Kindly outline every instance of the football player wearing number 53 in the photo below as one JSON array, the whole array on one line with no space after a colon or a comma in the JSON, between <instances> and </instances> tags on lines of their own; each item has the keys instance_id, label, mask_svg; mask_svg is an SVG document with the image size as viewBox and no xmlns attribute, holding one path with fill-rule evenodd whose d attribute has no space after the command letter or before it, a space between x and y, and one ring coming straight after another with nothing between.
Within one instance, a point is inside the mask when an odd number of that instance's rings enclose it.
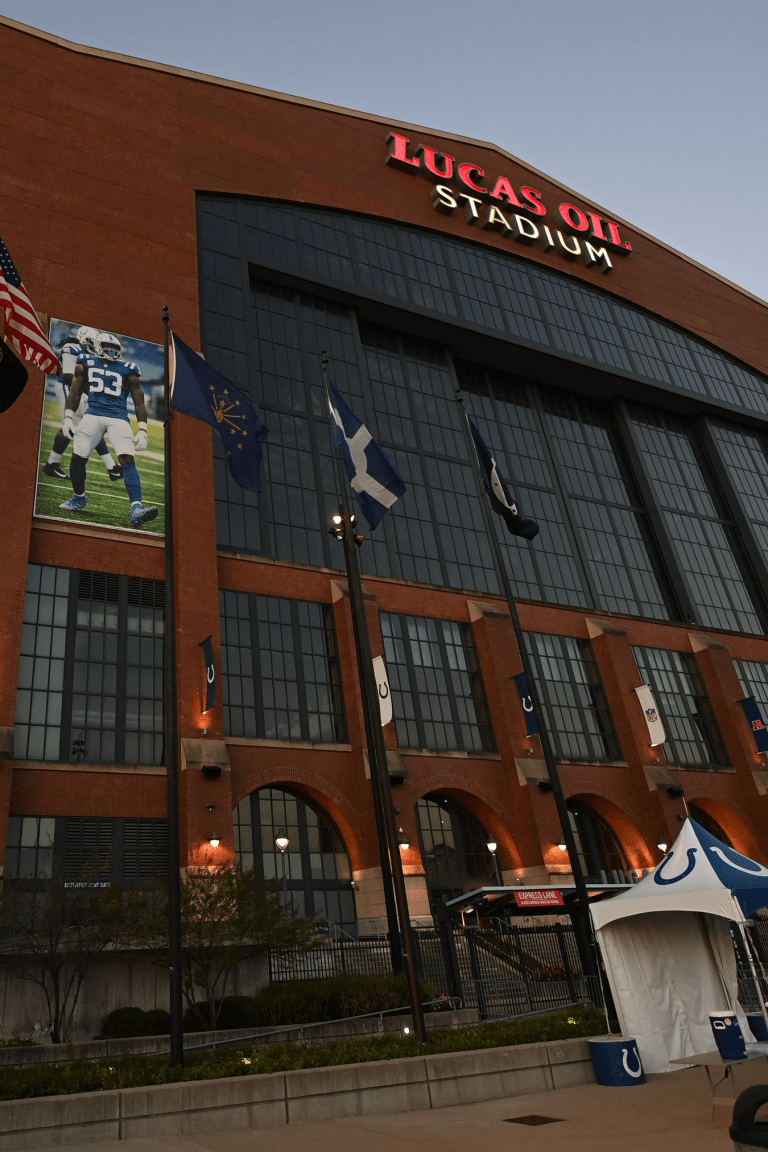
<instances>
[{"instance_id":1,"label":"football player wearing number 53","mask_svg":"<svg viewBox=\"0 0 768 1152\"><path fill-rule=\"evenodd\" d=\"M74 443L69 472L75 494L70 500L60 505L61 510L82 511L86 506L86 464L91 452L104 436L108 437L123 469L123 478L131 503L129 524L137 529L158 516L158 507L143 507L141 482L133 454L147 449L147 415L144 395L140 382L140 370L136 364L122 360L122 347L120 341L110 333L99 333L94 352L87 351L78 356L61 432ZM138 433L134 436L128 414L127 402L128 392L132 396L138 423ZM88 395L88 408L75 429L74 420L84 390Z\"/></svg>"}]
</instances>

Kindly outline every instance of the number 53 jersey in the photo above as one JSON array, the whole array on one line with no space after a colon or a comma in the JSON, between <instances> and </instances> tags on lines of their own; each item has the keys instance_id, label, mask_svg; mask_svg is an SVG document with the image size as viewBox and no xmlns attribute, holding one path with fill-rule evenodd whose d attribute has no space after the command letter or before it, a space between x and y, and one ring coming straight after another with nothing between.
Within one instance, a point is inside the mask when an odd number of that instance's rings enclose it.
<instances>
[{"instance_id":1,"label":"number 53 jersey","mask_svg":"<svg viewBox=\"0 0 768 1152\"><path fill-rule=\"evenodd\" d=\"M84 352L77 359L77 363L81 365L85 374L89 398L87 412L91 414L107 416L117 419L128 420L127 398L130 391L129 378L141 376L139 367L131 362L103 359Z\"/></svg>"}]
</instances>

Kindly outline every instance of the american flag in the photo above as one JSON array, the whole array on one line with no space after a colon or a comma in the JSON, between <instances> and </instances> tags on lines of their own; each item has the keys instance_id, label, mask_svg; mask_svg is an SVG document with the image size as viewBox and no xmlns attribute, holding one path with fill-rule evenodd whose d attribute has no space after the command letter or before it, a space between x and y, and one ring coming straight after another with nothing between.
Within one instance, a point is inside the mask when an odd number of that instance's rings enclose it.
<instances>
[{"instance_id":1,"label":"american flag","mask_svg":"<svg viewBox=\"0 0 768 1152\"><path fill-rule=\"evenodd\" d=\"M4 243L0 237L0 303L4 309L7 333L17 351L27 360L31 360L45 373L60 374L61 367L41 327L18 272Z\"/></svg>"}]
</instances>

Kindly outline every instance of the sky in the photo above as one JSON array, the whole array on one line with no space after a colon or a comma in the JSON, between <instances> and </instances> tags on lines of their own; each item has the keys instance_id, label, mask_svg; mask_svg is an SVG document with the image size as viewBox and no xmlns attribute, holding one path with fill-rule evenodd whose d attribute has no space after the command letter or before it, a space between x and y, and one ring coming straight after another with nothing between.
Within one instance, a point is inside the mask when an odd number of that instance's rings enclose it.
<instances>
[{"instance_id":1,"label":"sky","mask_svg":"<svg viewBox=\"0 0 768 1152\"><path fill-rule=\"evenodd\" d=\"M764 220L767 188L768 0L546 0L475 0L223 0L0 0L0 14L77 42L491 142L764 299L768 299L768 232Z\"/></svg>"}]
</instances>

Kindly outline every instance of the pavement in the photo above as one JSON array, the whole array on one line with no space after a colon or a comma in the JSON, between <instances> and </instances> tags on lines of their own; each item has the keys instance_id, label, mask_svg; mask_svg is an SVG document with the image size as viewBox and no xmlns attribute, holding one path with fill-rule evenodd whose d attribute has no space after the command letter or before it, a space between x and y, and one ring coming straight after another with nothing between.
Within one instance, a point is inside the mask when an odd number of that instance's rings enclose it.
<instances>
[{"instance_id":1,"label":"pavement","mask_svg":"<svg viewBox=\"0 0 768 1152\"><path fill-rule=\"evenodd\" d=\"M721 1128L713 1126L711 1093L703 1067L649 1077L647 1084L624 1089L591 1085L435 1110L193 1135L96 1142L66 1146L68 1152L251 1152L264 1149L278 1149L282 1152L428 1152L610 1152L734 1152L728 1132L729 1119L720 1114ZM768 1069L760 1059L738 1069L738 1091L751 1084L768 1082ZM508 1122L514 1118L532 1115L547 1117L557 1122L530 1126ZM42 1147L26 1152L43 1152Z\"/></svg>"}]
</instances>

